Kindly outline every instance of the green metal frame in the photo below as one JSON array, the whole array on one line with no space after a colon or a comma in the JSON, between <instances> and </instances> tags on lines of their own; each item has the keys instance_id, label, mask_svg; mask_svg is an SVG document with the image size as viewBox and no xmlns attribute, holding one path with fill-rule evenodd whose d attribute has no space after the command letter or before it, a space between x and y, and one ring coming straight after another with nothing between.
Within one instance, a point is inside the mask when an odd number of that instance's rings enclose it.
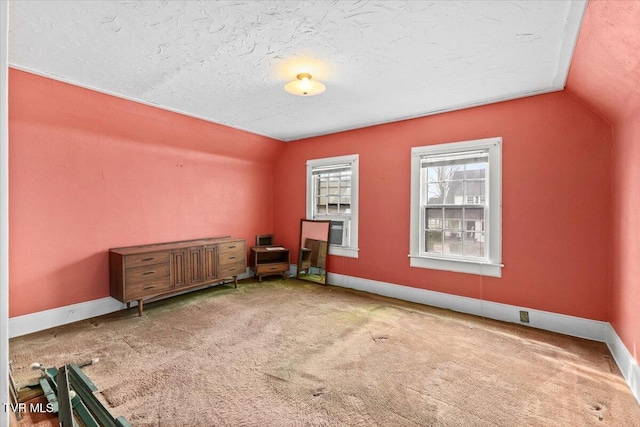
<instances>
[{"instance_id":1,"label":"green metal frame","mask_svg":"<svg viewBox=\"0 0 640 427\"><path fill-rule=\"evenodd\" d=\"M98 389L84 373L77 364L67 364L59 369L55 367L43 369L44 376L39 381L47 401L52 405L52 412L58 412L60 427L79 427L74 417L75 413L81 420L83 425L87 427L133 427L123 416L114 418L96 397L94 394Z\"/></svg>"}]
</instances>

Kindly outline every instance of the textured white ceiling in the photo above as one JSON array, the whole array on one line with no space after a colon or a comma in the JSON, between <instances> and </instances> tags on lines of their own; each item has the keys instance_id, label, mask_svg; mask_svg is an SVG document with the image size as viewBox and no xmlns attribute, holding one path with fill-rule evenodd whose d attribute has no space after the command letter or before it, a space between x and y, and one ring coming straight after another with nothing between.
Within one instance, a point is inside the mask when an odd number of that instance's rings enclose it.
<instances>
[{"instance_id":1,"label":"textured white ceiling","mask_svg":"<svg viewBox=\"0 0 640 427\"><path fill-rule=\"evenodd\" d=\"M9 57L13 67L286 141L563 89L587 0L438 1L23 1L13 0L10 6ZM301 72L308 72L328 87L324 94L314 97L297 97L284 92L283 85Z\"/></svg>"}]
</instances>

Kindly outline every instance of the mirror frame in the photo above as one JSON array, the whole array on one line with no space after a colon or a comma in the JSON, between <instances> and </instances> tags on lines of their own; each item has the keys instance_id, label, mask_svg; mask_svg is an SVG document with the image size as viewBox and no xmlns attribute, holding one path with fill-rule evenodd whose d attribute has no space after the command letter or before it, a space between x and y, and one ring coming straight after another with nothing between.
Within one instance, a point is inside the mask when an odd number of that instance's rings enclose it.
<instances>
[{"instance_id":1,"label":"mirror frame","mask_svg":"<svg viewBox=\"0 0 640 427\"><path fill-rule=\"evenodd\" d=\"M300 235L298 250L298 259L296 275L297 279L308 281L325 285L327 284L327 263L329 243L330 227L331 220L315 220L301 219L300 226ZM324 270L324 274L320 274L322 280L318 280L307 278L303 275L301 275L301 271L306 270L308 274L308 269L315 266L308 266L303 269L303 262L307 262L306 258L303 259L305 255L310 255L312 250L305 248L306 237L303 233L305 223L326 224L326 245L324 245L324 254L323 254L325 261Z\"/></svg>"}]
</instances>

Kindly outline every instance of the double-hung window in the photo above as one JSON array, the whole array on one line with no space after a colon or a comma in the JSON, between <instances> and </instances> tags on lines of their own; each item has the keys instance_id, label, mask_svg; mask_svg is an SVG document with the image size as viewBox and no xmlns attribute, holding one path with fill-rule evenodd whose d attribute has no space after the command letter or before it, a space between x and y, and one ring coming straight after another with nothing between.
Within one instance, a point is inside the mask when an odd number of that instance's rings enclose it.
<instances>
[{"instance_id":1,"label":"double-hung window","mask_svg":"<svg viewBox=\"0 0 640 427\"><path fill-rule=\"evenodd\" d=\"M484 139L412 148L412 157L410 261L411 266L501 277L501 138Z\"/></svg>"},{"instance_id":2,"label":"double-hung window","mask_svg":"<svg viewBox=\"0 0 640 427\"><path fill-rule=\"evenodd\" d=\"M338 157L311 160L307 161L307 219L331 221L330 225L329 254L358 258L358 154Z\"/></svg>"}]
</instances>

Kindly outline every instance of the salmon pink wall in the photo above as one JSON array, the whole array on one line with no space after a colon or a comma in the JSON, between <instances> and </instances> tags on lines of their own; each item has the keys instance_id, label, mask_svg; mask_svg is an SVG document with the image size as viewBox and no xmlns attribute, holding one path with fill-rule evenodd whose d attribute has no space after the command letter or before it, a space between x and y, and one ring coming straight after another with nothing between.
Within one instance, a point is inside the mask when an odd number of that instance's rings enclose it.
<instances>
[{"instance_id":1,"label":"salmon pink wall","mask_svg":"<svg viewBox=\"0 0 640 427\"><path fill-rule=\"evenodd\" d=\"M613 164L614 168L613 185L613 253L614 257L613 274L612 311L611 323L619 336L636 361L640 363L640 166L640 102L634 108L630 109L627 118L619 121L613 132L614 138L614 151Z\"/></svg>"},{"instance_id":2,"label":"salmon pink wall","mask_svg":"<svg viewBox=\"0 0 640 427\"><path fill-rule=\"evenodd\" d=\"M612 126L613 179L612 184L612 271L611 324L635 360L640 363L640 261L640 171L640 75L640 26L640 1L590 1L584 19L567 82L567 91L587 104L606 119Z\"/></svg>"},{"instance_id":3,"label":"salmon pink wall","mask_svg":"<svg viewBox=\"0 0 640 427\"><path fill-rule=\"evenodd\" d=\"M276 164L275 181L275 231L281 243L296 247L298 239L298 220L305 215L305 163L308 159L359 154L359 259L329 256L328 271L336 273L604 321L609 320L610 262L611 138L609 125L572 97L564 93L554 93L529 98L288 143ZM409 267L410 147L491 137L503 136L503 278L495 278Z\"/></svg>"},{"instance_id":4,"label":"salmon pink wall","mask_svg":"<svg viewBox=\"0 0 640 427\"><path fill-rule=\"evenodd\" d=\"M10 121L10 317L17 316L109 296L107 249L115 247L230 234L253 242L255 235L273 231L273 165L284 143L226 127L121 99L20 71L11 68L9 93Z\"/></svg>"}]
</instances>

